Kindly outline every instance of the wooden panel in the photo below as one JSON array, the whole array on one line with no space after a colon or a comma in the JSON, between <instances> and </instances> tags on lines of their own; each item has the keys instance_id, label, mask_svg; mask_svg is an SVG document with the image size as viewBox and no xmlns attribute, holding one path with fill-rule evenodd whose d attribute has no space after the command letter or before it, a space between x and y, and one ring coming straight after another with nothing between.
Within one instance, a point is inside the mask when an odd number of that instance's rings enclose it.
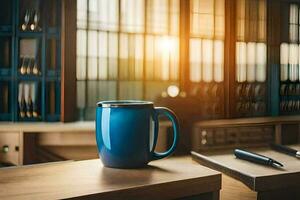
<instances>
[{"instance_id":1,"label":"wooden panel","mask_svg":"<svg viewBox=\"0 0 300 200\"><path fill-rule=\"evenodd\" d=\"M250 150L269 157L270 157L283 163L284 167L282 170L262 165L260 165L239 159L236 159L232 151L207 154L204 155L193 152L192 154L195 160L206 166L216 169L242 182L246 185L251 189L255 191L265 191L285 188L290 187L295 187L300 185L300 169L299 160L291 156L284 154L268 149L260 149L256 149ZM293 148L300 150L300 145L293 146Z\"/></svg>"},{"instance_id":2,"label":"wooden panel","mask_svg":"<svg viewBox=\"0 0 300 200\"><path fill-rule=\"evenodd\" d=\"M40 133L37 138L37 141L38 145L45 146L95 146L96 144L95 133L93 132L77 132L73 131L75 132L58 132Z\"/></svg>"},{"instance_id":3,"label":"wooden panel","mask_svg":"<svg viewBox=\"0 0 300 200\"><path fill-rule=\"evenodd\" d=\"M1 122L0 125L0 130L4 132L28 132L32 133L53 132L68 132L79 131L77 132L84 131L94 131L95 129L95 122L93 121L87 121L85 122L78 122L66 123L56 122L50 123L44 122L28 123L13 123Z\"/></svg>"},{"instance_id":4,"label":"wooden panel","mask_svg":"<svg viewBox=\"0 0 300 200\"><path fill-rule=\"evenodd\" d=\"M5 133L1 132L0 133L0 162L4 162L11 163L17 165L19 165L21 161L20 152L21 147L20 146L20 133L16 132ZM5 153L2 151L4 146L7 146L8 148L8 152Z\"/></svg>"},{"instance_id":5,"label":"wooden panel","mask_svg":"<svg viewBox=\"0 0 300 200\"><path fill-rule=\"evenodd\" d=\"M194 162L190 158L185 157L181 158L174 158L151 162L148 167L137 169L129 169L131 170L107 168L103 167L99 159L94 160L70 162L65 163L22 167L0 170L0 199L12 198L17 199L54 199L75 198L114 199L172 199L199 195L204 193L214 193L214 199L216 199L219 190L221 186L221 177L220 173L202 166Z\"/></svg>"},{"instance_id":6,"label":"wooden panel","mask_svg":"<svg viewBox=\"0 0 300 200\"><path fill-rule=\"evenodd\" d=\"M230 149L240 147L253 147L266 146L270 143L275 141L275 128L272 126L266 126L260 125L262 126L249 126L237 127L215 128L200 128L196 126L193 129L193 135L192 146L194 151L212 150L221 149Z\"/></svg>"},{"instance_id":7,"label":"wooden panel","mask_svg":"<svg viewBox=\"0 0 300 200\"><path fill-rule=\"evenodd\" d=\"M253 191L244 184L241 182L224 174L222 174L222 182L221 199L224 200L231 200L235 199L242 200L281 200L285 199L294 200L298 200L300 197L300 193L298 187L293 187L274 190L265 191L259 192Z\"/></svg>"},{"instance_id":8,"label":"wooden panel","mask_svg":"<svg viewBox=\"0 0 300 200\"><path fill-rule=\"evenodd\" d=\"M257 193L248 188L246 185L239 181L224 174L222 174L222 189L220 193L220 196L222 200L235 200L233 199L240 200L253 200L257 199Z\"/></svg>"},{"instance_id":9,"label":"wooden panel","mask_svg":"<svg viewBox=\"0 0 300 200\"><path fill-rule=\"evenodd\" d=\"M61 47L62 51L61 62L62 73L61 78L61 121L65 122L72 121L76 120L76 30L77 8L76 10L77 0L62 0L62 20L61 43Z\"/></svg>"},{"instance_id":10,"label":"wooden panel","mask_svg":"<svg viewBox=\"0 0 300 200\"><path fill-rule=\"evenodd\" d=\"M98 151L96 145L94 146L43 146L43 150L44 149L52 154L60 157L64 159L65 160L82 160L95 159L99 157L98 155ZM41 155L40 155L41 157L43 156Z\"/></svg>"},{"instance_id":11,"label":"wooden panel","mask_svg":"<svg viewBox=\"0 0 300 200\"><path fill-rule=\"evenodd\" d=\"M222 127L232 127L236 126L255 125L271 125L279 123L290 124L296 123L300 123L300 116L279 116L277 117L266 117L246 118L229 119L219 120L213 120L203 121L195 123L195 126L204 127L208 128L209 127L213 128Z\"/></svg>"}]
</instances>

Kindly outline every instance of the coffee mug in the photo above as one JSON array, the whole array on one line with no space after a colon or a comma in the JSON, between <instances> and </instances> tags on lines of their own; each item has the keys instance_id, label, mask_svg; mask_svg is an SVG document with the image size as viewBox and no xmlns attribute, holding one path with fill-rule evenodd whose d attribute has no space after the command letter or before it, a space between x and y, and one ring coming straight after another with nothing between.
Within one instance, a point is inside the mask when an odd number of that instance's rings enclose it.
<instances>
[{"instance_id":1,"label":"coffee mug","mask_svg":"<svg viewBox=\"0 0 300 200\"><path fill-rule=\"evenodd\" d=\"M148 164L150 161L164 158L173 153L178 143L179 131L178 121L174 113L169 109L161 107L154 107L152 102L142 101L102 101L97 103L96 118L96 138L99 155L105 167L122 168L135 168L142 167ZM173 143L169 149L166 152L160 153L154 151L157 142L159 126L158 115L165 115L171 120L173 128Z\"/></svg>"}]
</instances>

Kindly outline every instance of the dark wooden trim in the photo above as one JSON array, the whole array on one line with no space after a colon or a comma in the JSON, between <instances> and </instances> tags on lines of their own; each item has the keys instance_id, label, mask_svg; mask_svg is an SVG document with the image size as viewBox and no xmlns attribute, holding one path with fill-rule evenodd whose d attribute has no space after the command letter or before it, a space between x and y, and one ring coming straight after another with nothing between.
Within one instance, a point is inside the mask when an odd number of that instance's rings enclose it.
<instances>
[{"instance_id":1,"label":"dark wooden trim","mask_svg":"<svg viewBox=\"0 0 300 200\"><path fill-rule=\"evenodd\" d=\"M61 78L61 121L64 122L72 121L76 119L76 40L76 26L77 20L77 0L62 0L62 11L61 44L62 51L61 62L62 71Z\"/></svg>"},{"instance_id":2,"label":"dark wooden trim","mask_svg":"<svg viewBox=\"0 0 300 200\"><path fill-rule=\"evenodd\" d=\"M180 0L180 38L179 36L180 42L180 62L180 74L179 79L181 90L185 91L189 91L190 88L189 83L189 70L190 72L189 65L189 43L190 23L190 1L188 0Z\"/></svg>"},{"instance_id":3,"label":"dark wooden trim","mask_svg":"<svg viewBox=\"0 0 300 200\"><path fill-rule=\"evenodd\" d=\"M225 117L228 118L234 117L235 113L235 87L234 89L235 81L235 51L236 31L235 27L236 23L236 0L232 1L233 0L226 0L225 3L225 39L224 60L225 58L224 65L224 87L225 95L224 99L225 113Z\"/></svg>"}]
</instances>

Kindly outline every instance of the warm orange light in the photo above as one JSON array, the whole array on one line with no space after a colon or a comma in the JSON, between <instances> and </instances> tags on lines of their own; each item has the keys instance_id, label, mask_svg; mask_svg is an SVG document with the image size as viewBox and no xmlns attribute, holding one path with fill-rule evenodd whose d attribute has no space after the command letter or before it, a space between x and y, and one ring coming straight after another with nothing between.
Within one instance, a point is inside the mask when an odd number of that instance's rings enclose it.
<instances>
[{"instance_id":1,"label":"warm orange light","mask_svg":"<svg viewBox=\"0 0 300 200\"><path fill-rule=\"evenodd\" d=\"M178 96L179 92L179 90L178 86L174 85L170 85L167 89L167 92L170 97L174 97Z\"/></svg>"},{"instance_id":2,"label":"warm orange light","mask_svg":"<svg viewBox=\"0 0 300 200\"><path fill-rule=\"evenodd\" d=\"M159 48L160 46L159 51L161 51L163 53L169 53L175 50L176 46L175 42L176 42L175 40L171 38L166 36L166 37L161 38L160 42L159 43Z\"/></svg>"}]
</instances>

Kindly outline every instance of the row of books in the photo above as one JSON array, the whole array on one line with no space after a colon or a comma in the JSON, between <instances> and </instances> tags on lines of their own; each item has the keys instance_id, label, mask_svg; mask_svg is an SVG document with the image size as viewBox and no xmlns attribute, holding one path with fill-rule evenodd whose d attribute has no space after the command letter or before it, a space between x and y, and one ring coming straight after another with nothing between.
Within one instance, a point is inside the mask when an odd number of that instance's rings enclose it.
<instances>
[{"instance_id":1,"label":"row of books","mask_svg":"<svg viewBox=\"0 0 300 200\"><path fill-rule=\"evenodd\" d=\"M280 95L284 96L287 95L292 95L290 96L296 95L300 95L300 83L290 83L288 84L281 84L280 89Z\"/></svg>"},{"instance_id":2,"label":"row of books","mask_svg":"<svg viewBox=\"0 0 300 200\"><path fill-rule=\"evenodd\" d=\"M262 113L266 112L266 105L264 101L238 101L236 104L236 111L239 113L248 113L255 112Z\"/></svg>"},{"instance_id":3,"label":"row of books","mask_svg":"<svg viewBox=\"0 0 300 200\"><path fill-rule=\"evenodd\" d=\"M141 33L145 32L149 33L168 34L179 34L179 0L153 0L149 1L141 0L138 1L134 0L100 0L102 1L94 0L78 0L77 5L77 27L84 29L88 28L90 29L114 31L118 31L134 33Z\"/></svg>"},{"instance_id":4,"label":"row of books","mask_svg":"<svg viewBox=\"0 0 300 200\"><path fill-rule=\"evenodd\" d=\"M238 84L236 87L236 95L239 99L241 97L243 98L250 99L262 97L266 95L266 86L263 84L259 84L245 83L243 84Z\"/></svg>"},{"instance_id":5,"label":"row of books","mask_svg":"<svg viewBox=\"0 0 300 200\"><path fill-rule=\"evenodd\" d=\"M300 111L300 100L284 100L280 102L280 110L284 112L291 112Z\"/></svg>"},{"instance_id":6,"label":"row of books","mask_svg":"<svg viewBox=\"0 0 300 200\"><path fill-rule=\"evenodd\" d=\"M143 35L141 34L128 34L122 33L118 34L113 32L91 31L79 30L77 32L77 80L112 80L116 79L125 80L141 80L145 78L147 80L178 80L179 74L179 41L178 37L166 36Z\"/></svg>"}]
</instances>

